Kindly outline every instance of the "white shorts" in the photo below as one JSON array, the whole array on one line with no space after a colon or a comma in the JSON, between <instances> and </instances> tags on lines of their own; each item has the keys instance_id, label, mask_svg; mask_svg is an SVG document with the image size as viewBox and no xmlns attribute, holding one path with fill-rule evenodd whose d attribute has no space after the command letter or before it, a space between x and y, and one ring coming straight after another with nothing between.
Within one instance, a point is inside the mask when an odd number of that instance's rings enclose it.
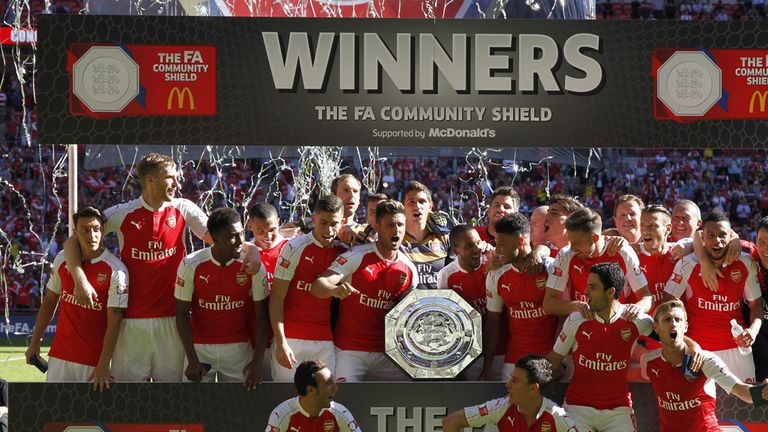
<instances>
[{"instance_id":1,"label":"white shorts","mask_svg":"<svg viewBox=\"0 0 768 432\"><path fill-rule=\"evenodd\" d=\"M208 364L212 367L203 378L202 382L244 382L243 370L252 358L253 351L249 342L243 342L239 343L219 344L195 344L194 346L200 363ZM189 380L184 376L183 381L188 382ZM185 359L185 370L188 363Z\"/></svg>"},{"instance_id":2,"label":"white shorts","mask_svg":"<svg viewBox=\"0 0 768 432\"><path fill-rule=\"evenodd\" d=\"M120 334L112 357L112 373L117 381L128 382L142 382L151 380L158 382L181 382L184 369L184 350L175 323L175 317L163 317L159 318L122 319Z\"/></svg>"},{"instance_id":3,"label":"white shorts","mask_svg":"<svg viewBox=\"0 0 768 432\"><path fill-rule=\"evenodd\" d=\"M726 349L728 350L713 351L713 353L723 360L723 361L731 372L741 380L746 383L755 383L755 368L753 354L743 355L740 353L738 348Z\"/></svg>"},{"instance_id":4,"label":"white shorts","mask_svg":"<svg viewBox=\"0 0 768 432\"><path fill-rule=\"evenodd\" d=\"M369 352L361 351L343 350L336 348L336 381L343 382L378 381L411 381L411 378L404 372L390 359L383 352Z\"/></svg>"},{"instance_id":5,"label":"white shorts","mask_svg":"<svg viewBox=\"0 0 768 432\"><path fill-rule=\"evenodd\" d=\"M271 376L273 381L284 381L293 382L295 369L301 362L308 360L318 360L323 362L328 366L329 370L334 371L336 366L336 359L333 342L329 341L306 340L287 338L287 343L291 348L297 361L290 370L282 366L277 362L275 342L273 341L271 357Z\"/></svg>"},{"instance_id":6,"label":"white shorts","mask_svg":"<svg viewBox=\"0 0 768 432\"><path fill-rule=\"evenodd\" d=\"M563 407L576 424L578 431L583 432L637 432L636 421L632 407L618 407L613 409L599 410L588 406L570 405L566 403Z\"/></svg>"},{"instance_id":7,"label":"white shorts","mask_svg":"<svg viewBox=\"0 0 768 432\"><path fill-rule=\"evenodd\" d=\"M484 359L482 355L481 355L468 368L464 370L463 374L467 381L476 381L482 372ZM488 380L495 381L502 380L502 373L504 365L504 355L496 355L493 360L491 373Z\"/></svg>"},{"instance_id":8,"label":"white shorts","mask_svg":"<svg viewBox=\"0 0 768 432\"><path fill-rule=\"evenodd\" d=\"M90 382L91 373L95 370L95 367L82 364L59 359L54 357L49 357L48 364L48 369L46 377L46 382Z\"/></svg>"}]
</instances>

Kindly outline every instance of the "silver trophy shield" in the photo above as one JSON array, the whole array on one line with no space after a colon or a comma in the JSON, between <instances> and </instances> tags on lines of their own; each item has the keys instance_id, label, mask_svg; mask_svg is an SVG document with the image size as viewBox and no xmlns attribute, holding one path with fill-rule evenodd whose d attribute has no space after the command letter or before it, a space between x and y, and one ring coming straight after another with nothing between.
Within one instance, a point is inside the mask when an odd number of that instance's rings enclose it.
<instances>
[{"instance_id":1,"label":"silver trophy shield","mask_svg":"<svg viewBox=\"0 0 768 432\"><path fill-rule=\"evenodd\" d=\"M414 379L453 379L480 355L482 350L482 316L453 290L415 290L409 294L385 316L385 353Z\"/></svg>"}]
</instances>

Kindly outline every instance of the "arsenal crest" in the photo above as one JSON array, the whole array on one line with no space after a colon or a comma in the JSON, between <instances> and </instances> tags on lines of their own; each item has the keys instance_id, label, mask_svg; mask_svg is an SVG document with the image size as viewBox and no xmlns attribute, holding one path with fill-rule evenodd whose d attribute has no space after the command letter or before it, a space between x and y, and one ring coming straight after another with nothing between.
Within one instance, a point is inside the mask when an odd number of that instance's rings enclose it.
<instances>
[{"instance_id":1,"label":"arsenal crest","mask_svg":"<svg viewBox=\"0 0 768 432\"><path fill-rule=\"evenodd\" d=\"M166 225L170 228L174 228L176 225L177 220L176 219L175 215L169 215L166 219Z\"/></svg>"},{"instance_id":2,"label":"arsenal crest","mask_svg":"<svg viewBox=\"0 0 768 432\"><path fill-rule=\"evenodd\" d=\"M335 428L335 425L333 421L332 420L328 420L324 422L323 427L323 431L326 432L333 432Z\"/></svg>"},{"instance_id":3,"label":"arsenal crest","mask_svg":"<svg viewBox=\"0 0 768 432\"><path fill-rule=\"evenodd\" d=\"M741 280L742 276L741 270L735 270L730 273L730 277L733 282L738 282Z\"/></svg>"},{"instance_id":4,"label":"arsenal crest","mask_svg":"<svg viewBox=\"0 0 768 432\"><path fill-rule=\"evenodd\" d=\"M489 410L488 410L486 405L484 404L479 407L479 412L480 416L485 416L489 414Z\"/></svg>"},{"instance_id":5,"label":"arsenal crest","mask_svg":"<svg viewBox=\"0 0 768 432\"><path fill-rule=\"evenodd\" d=\"M673 280L674 282L680 284L682 280L682 276L677 274L673 274Z\"/></svg>"},{"instance_id":6,"label":"arsenal crest","mask_svg":"<svg viewBox=\"0 0 768 432\"><path fill-rule=\"evenodd\" d=\"M541 278L537 278L535 279L536 287L541 290L543 290L545 286L546 282L546 278L542 277Z\"/></svg>"},{"instance_id":7,"label":"arsenal crest","mask_svg":"<svg viewBox=\"0 0 768 432\"><path fill-rule=\"evenodd\" d=\"M105 273L99 273L97 276L97 284L102 285L100 284L104 284L107 281L108 275Z\"/></svg>"},{"instance_id":8,"label":"arsenal crest","mask_svg":"<svg viewBox=\"0 0 768 432\"><path fill-rule=\"evenodd\" d=\"M177 277L176 282L177 285L183 288L185 284L184 279L181 277Z\"/></svg>"},{"instance_id":9,"label":"arsenal crest","mask_svg":"<svg viewBox=\"0 0 768 432\"><path fill-rule=\"evenodd\" d=\"M631 330L629 328L626 328L622 329L620 334L622 339L625 341L627 341L631 338L632 334Z\"/></svg>"},{"instance_id":10,"label":"arsenal crest","mask_svg":"<svg viewBox=\"0 0 768 432\"><path fill-rule=\"evenodd\" d=\"M280 265L280 266L284 268L288 268L290 265L290 261L284 258L281 258Z\"/></svg>"},{"instance_id":11,"label":"arsenal crest","mask_svg":"<svg viewBox=\"0 0 768 432\"><path fill-rule=\"evenodd\" d=\"M239 285L244 285L247 280L247 274L244 272L238 272L236 275L236 280Z\"/></svg>"},{"instance_id":12,"label":"arsenal crest","mask_svg":"<svg viewBox=\"0 0 768 432\"><path fill-rule=\"evenodd\" d=\"M551 424L548 422L544 422L541 424L540 431L543 432L551 432Z\"/></svg>"}]
</instances>

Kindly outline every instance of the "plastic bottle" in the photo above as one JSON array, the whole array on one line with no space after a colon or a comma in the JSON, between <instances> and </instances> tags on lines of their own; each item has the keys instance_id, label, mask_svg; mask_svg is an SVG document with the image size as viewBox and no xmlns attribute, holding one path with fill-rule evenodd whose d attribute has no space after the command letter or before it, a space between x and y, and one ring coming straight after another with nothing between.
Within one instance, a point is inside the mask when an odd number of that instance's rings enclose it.
<instances>
[{"instance_id":1,"label":"plastic bottle","mask_svg":"<svg viewBox=\"0 0 768 432\"><path fill-rule=\"evenodd\" d=\"M731 319L730 321L732 337L736 338L742 334L744 330L742 326L735 320L737 319ZM739 346L739 352L743 355L748 355L752 353L752 346L746 347Z\"/></svg>"}]
</instances>

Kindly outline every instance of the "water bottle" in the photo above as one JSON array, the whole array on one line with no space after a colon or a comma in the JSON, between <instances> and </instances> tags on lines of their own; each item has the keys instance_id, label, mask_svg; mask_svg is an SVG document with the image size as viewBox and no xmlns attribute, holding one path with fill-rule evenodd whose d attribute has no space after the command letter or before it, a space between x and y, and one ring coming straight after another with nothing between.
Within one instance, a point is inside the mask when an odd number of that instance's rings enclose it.
<instances>
[{"instance_id":1,"label":"water bottle","mask_svg":"<svg viewBox=\"0 0 768 432\"><path fill-rule=\"evenodd\" d=\"M744 330L742 326L735 320L737 319L730 319L732 337L736 338L742 334ZM752 349L751 346L747 347L743 347L739 345L738 347L740 354L744 355L748 355L752 353Z\"/></svg>"}]
</instances>

